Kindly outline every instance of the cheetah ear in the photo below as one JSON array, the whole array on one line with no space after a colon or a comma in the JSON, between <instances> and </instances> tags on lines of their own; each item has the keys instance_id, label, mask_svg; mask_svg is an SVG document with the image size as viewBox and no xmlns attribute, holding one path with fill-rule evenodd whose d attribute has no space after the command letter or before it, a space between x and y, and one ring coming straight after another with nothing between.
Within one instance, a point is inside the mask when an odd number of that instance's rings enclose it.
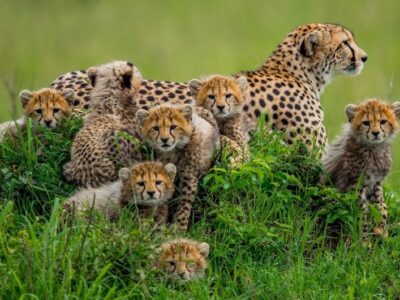
<instances>
[{"instance_id":1,"label":"cheetah ear","mask_svg":"<svg viewBox=\"0 0 400 300\"><path fill-rule=\"evenodd\" d=\"M90 66L88 70L87 71L88 77L90 81L92 86L94 87L96 83L97 72L97 68L93 66L91 68Z\"/></svg>"},{"instance_id":2,"label":"cheetah ear","mask_svg":"<svg viewBox=\"0 0 400 300\"><path fill-rule=\"evenodd\" d=\"M164 166L164 167L170 177L172 181L173 182L175 178L177 170L176 166L174 164L170 163L169 163Z\"/></svg>"},{"instance_id":3,"label":"cheetah ear","mask_svg":"<svg viewBox=\"0 0 400 300\"><path fill-rule=\"evenodd\" d=\"M352 121L354 117L358 107L356 106L358 105L350 104L346 106L345 111L347 117L349 122L353 122Z\"/></svg>"},{"instance_id":4,"label":"cheetah ear","mask_svg":"<svg viewBox=\"0 0 400 300\"><path fill-rule=\"evenodd\" d=\"M63 90L61 94L70 105L72 105L74 98L74 91L72 89L68 88L64 90Z\"/></svg>"},{"instance_id":5,"label":"cheetah ear","mask_svg":"<svg viewBox=\"0 0 400 300\"><path fill-rule=\"evenodd\" d=\"M394 110L395 114L398 119L400 119L400 101L395 101L397 102L392 103L392 106Z\"/></svg>"},{"instance_id":6,"label":"cheetah ear","mask_svg":"<svg viewBox=\"0 0 400 300\"><path fill-rule=\"evenodd\" d=\"M164 250L164 252L169 250L172 244L169 242L166 242L162 243L161 247L159 247L155 250L159 253L162 253Z\"/></svg>"},{"instance_id":7,"label":"cheetah ear","mask_svg":"<svg viewBox=\"0 0 400 300\"><path fill-rule=\"evenodd\" d=\"M204 242L203 242L199 244L198 247L200 254L204 256L204 257L208 257L209 253L209 248L210 250L209 244L208 244Z\"/></svg>"},{"instance_id":8,"label":"cheetah ear","mask_svg":"<svg viewBox=\"0 0 400 300\"><path fill-rule=\"evenodd\" d=\"M129 179L130 177L130 170L127 168L121 168L119 172L119 179L123 181L125 181Z\"/></svg>"},{"instance_id":9,"label":"cheetah ear","mask_svg":"<svg viewBox=\"0 0 400 300\"><path fill-rule=\"evenodd\" d=\"M20 100L23 108L25 108L29 101L33 95L33 93L31 91L27 90L22 90L19 95Z\"/></svg>"},{"instance_id":10,"label":"cheetah ear","mask_svg":"<svg viewBox=\"0 0 400 300\"><path fill-rule=\"evenodd\" d=\"M247 87L247 78L244 76L240 76L240 77L236 79L236 81L242 93L244 93L246 91Z\"/></svg>"},{"instance_id":11,"label":"cheetah ear","mask_svg":"<svg viewBox=\"0 0 400 300\"><path fill-rule=\"evenodd\" d=\"M179 110L185 118L186 120L190 122L192 121L193 109L191 105L187 104L183 105L182 106Z\"/></svg>"},{"instance_id":12,"label":"cheetah ear","mask_svg":"<svg viewBox=\"0 0 400 300\"><path fill-rule=\"evenodd\" d=\"M300 47L300 52L303 56L308 57L310 57L314 55L316 46L317 46L321 39L321 33L319 32L314 31L314 32L309 33L304 39Z\"/></svg>"},{"instance_id":13,"label":"cheetah ear","mask_svg":"<svg viewBox=\"0 0 400 300\"><path fill-rule=\"evenodd\" d=\"M200 90L202 85L200 81L197 79L192 79L188 84L189 88L193 98L196 99Z\"/></svg>"},{"instance_id":14,"label":"cheetah ear","mask_svg":"<svg viewBox=\"0 0 400 300\"><path fill-rule=\"evenodd\" d=\"M142 82L143 78L141 73L139 72L138 68L134 67L132 82L132 87L134 91L138 91L140 89Z\"/></svg>"},{"instance_id":15,"label":"cheetah ear","mask_svg":"<svg viewBox=\"0 0 400 300\"><path fill-rule=\"evenodd\" d=\"M141 125L143 125L145 121L148 117L149 116L149 112L148 111L143 109L139 109L136 113L136 117L140 124Z\"/></svg>"}]
</instances>

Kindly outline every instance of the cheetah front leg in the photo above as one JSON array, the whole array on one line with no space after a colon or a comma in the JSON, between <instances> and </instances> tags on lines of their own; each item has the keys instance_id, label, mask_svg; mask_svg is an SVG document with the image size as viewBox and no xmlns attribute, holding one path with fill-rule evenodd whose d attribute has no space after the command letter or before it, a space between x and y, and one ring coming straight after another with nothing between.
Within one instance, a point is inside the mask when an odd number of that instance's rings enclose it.
<instances>
[{"instance_id":1,"label":"cheetah front leg","mask_svg":"<svg viewBox=\"0 0 400 300\"><path fill-rule=\"evenodd\" d=\"M168 208L168 203L163 205L162 205L158 207L155 218L156 224L159 226L165 226L167 222L168 216L169 206Z\"/></svg>"},{"instance_id":2,"label":"cheetah front leg","mask_svg":"<svg viewBox=\"0 0 400 300\"><path fill-rule=\"evenodd\" d=\"M388 234L386 229L385 228L387 221L388 214L387 213L387 207L384 200L383 191L381 184L378 182L375 187L374 192L374 199L382 218L381 222L373 229L374 234L385 237L387 237Z\"/></svg>"},{"instance_id":3,"label":"cheetah front leg","mask_svg":"<svg viewBox=\"0 0 400 300\"><path fill-rule=\"evenodd\" d=\"M189 219L197 188L198 181L197 177L192 174L182 173L180 175L181 182L180 185L180 192L181 194L178 199L179 203L178 204L177 210L174 216L173 221L173 228L183 231L186 231L188 227Z\"/></svg>"},{"instance_id":4,"label":"cheetah front leg","mask_svg":"<svg viewBox=\"0 0 400 300\"><path fill-rule=\"evenodd\" d=\"M369 228L368 223L368 218L369 210L367 194L367 190L366 186L363 186L360 191L359 193L359 197L360 205L363 211L363 240L365 241L369 231L368 228Z\"/></svg>"}]
</instances>

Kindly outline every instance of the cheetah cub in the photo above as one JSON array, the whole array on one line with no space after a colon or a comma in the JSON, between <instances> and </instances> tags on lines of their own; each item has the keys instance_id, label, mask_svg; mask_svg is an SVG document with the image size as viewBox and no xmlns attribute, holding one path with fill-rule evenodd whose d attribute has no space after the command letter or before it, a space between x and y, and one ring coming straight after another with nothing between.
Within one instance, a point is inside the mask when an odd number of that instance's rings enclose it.
<instances>
[{"instance_id":1,"label":"cheetah cub","mask_svg":"<svg viewBox=\"0 0 400 300\"><path fill-rule=\"evenodd\" d=\"M176 173L176 167L172 164L166 164L165 166L158 162L143 162L133 165L130 169L122 168L119 172L119 180L109 184L105 184L97 188L87 188L79 191L68 199L64 205L64 209L69 210L74 208L78 211L83 211L89 209L94 205L94 208L105 215L108 219L116 219L120 214L120 209L130 203L134 203L139 208L139 219L154 217L157 224L162 225L166 224L168 213L168 201L172 196L174 192L174 180Z\"/></svg>"},{"instance_id":2,"label":"cheetah cub","mask_svg":"<svg viewBox=\"0 0 400 300\"><path fill-rule=\"evenodd\" d=\"M197 189L198 181L211 165L213 160L214 152L220 148L218 129L207 121L195 113L192 106L187 104L181 105L176 105L164 104L153 108L148 111L141 109L136 114L138 120L142 125L142 138L155 150L157 159L164 163L172 163L176 165L179 176L179 189L180 196L177 210L174 216L173 227L182 230L187 230L190 214Z\"/></svg>"},{"instance_id":3,"label":"cheetah cub","mask_svg":"<svg viewBox=\"0 0 400 300\"><path fill-rule=\"evenodd\" d=\"M247 84L247 79L243 76L236 79L231 77L227 77L215 75L200 81L196 79L191 80L188 85L192 95L195 99L198 106L204 108L213 113L217 123L221 136L221 142L228 151L230 158L230 162L233 167L240 165L249 156L249 152L247 144L249 137L248 133L244 131L243 121L243 117L241 113L243 105L246 100Z\"/></svg>"},{"instance_id":4,"label":"cheetah cub","mask_svg":"<svg viewBox=\"0 0 400 300\"><path fill-rule=\"evenodd\" d=\"M203 277L206 269L207 269L207 258L209 254L209 246L206 242L198 243L198 242L186 239L179 239L177 240L164 242L159 250L158 248L159 255L155 262L155 267L160 270L166 273L167 277L173 280L185 282Z\"/></svg>"},{"instance_id":5,"label":"cheetah cub","mask_svg":"<svg viewBox=\"0 0 400 300\"><path fill-rule=\"evenodd\" d=\"M62 92L49 88L45 88L34 92L24 90L20 92L19 96L24 112L24 116L18 120L6 122L0 125L0 139L7 134L15 135L18 131L18 127L24 130L28 118L31 118L33 122L43 127L54 128L57 126L62 119L71 115L71 107L70 105L74 97L74 93L72 89L66 89Z\"/></svg>"},{"instance_id":6,"label":"cheetah cub","mask_svg":"<svg viewBox=\"0 0 400 300\"><path fill-rule=\"evenodd\" d=\"M376 235L387 235L385 228L387 221L387 208L383 198L382 182L389 172L392 162L392 157L391 142L397 132L400 115L400 102L395 102L391 104L386 104L375 99L371 99L358 106L351 104L346 107L346 113L349 123L344 128L343 132L332 144L328 149L327 153L322 159L322 163L330 177L321 179L325 184L329 179L334 183L336 187L343 191L348 191L354 189L358 182L360 177L363 176L363 183L360 190L360 204L364 212L364 236L368 231L367 216L369 211L368 202L376 202L382 217L381 223L372 230Z\"/></svg>"},{"instance_id":7,"label":"cheetah cub","mask_svg":"<svg viewBox=\"0 0 400 300\"><path fill-rule=\"evenodd\" d=\"M126 165L133 160L143 160L136 148L137 137L139 137L139 130L135 114L137 109L135 104L134 97L139 88L142 78L137 68L127 61L115 61L110 63L88 69L88 75L93 86L91 94L91 104L89 113L86 115L83 127L75 137L71 150L71 160L64 167L64 175L68 181L73 182L79 186L94 187L117 179L117 171L120 165Z\"/></svg>"}]
</instances>

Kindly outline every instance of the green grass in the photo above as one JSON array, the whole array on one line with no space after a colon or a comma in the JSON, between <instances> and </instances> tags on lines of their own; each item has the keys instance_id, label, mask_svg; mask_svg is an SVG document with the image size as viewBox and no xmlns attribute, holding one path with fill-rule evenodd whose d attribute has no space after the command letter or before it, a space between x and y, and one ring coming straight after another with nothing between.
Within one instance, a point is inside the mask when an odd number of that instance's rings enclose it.
<instances>
[{"instance_id":1,"label":"green grass","mask_svg":"<svg viewBox=\"0 0 400 300\"><path fill-rule=\"evenodd\" d=\"M317 187L316 180L320 167L311 154L306 154L298 147L283 147L279 135L265 136L260 133L252 144L252 160L239 170L227 170L223 162L207 175L201 184L189 237L210 243L211 249L209 272L204 279L184 285L170 284L149 268L154 249L167 236L140 227L136 221L136 210L127 210L117 222L111 223L96 214L90 222L77 220L67 225L61 217L60 203L75 189L61 178L61 166L68 158L72 137L80 126L80 120L73 119L55 131L36 129L35 134L26 133L16 142L9 140L0 145L0 299L130 299L134 298L175 299L266 299L343 299L398 298L400 294L400 188L400 138L394 143L394 166L385 186L385 195L389 208L390 237L383 241L372 240L373 248L367 249L360 245L360 212L353 194L340 194L334 189ZM16 96L21 89L38 89L46 86L61 73L117 59L127 59L134 62L146 78L186 81L206 74L218 73L227 74L258 67L270 54L287 33L298 25L311 22L340 22L354 31L357 43L370 55L364 70L357 78L340 77L328 86L321 98L330 140L336 135L345 121L344 108L346 104L359 102L369 97L377 97L392 101L400 98L400 37L398 33L400 2L396 0L380 1L288 1L211 1L90 1L14 1L0 1L0 80L8 82L9 89L0 83L0 121L20 117L21 109Z\"/></svg>"},{"instance_id":2,"label":"green grass","mask_svg":"<svg viewBox=\"0 0 400 300\"><path fill-rule=\"evenodd\" d=\"M73 222L63 219L60 204L75 188L62 181L61 166L67 159L72 136L81 125L80 119L72 119L54 131L36 127L22 134L16 139L8 139L0 144L1 186L0 233L0 298L9 299L130 299L134 298L159 299L194 299L299 298L362 299L374 297L395 298L400 294L400 236L398 195L387 190L385 194L389 209L390 237L382 241L371 238L372 249L361 246L361 219L356 193L343 194L332 188L319 187L317 183L321 169L313 153L307 153L301 144L288 147L281 143L283 137L277 133L268 135L259 130L251 145L252 159L239 169L226 169L226 160L219 161L201 182L188 237L207 242L211 245L210 266L204 279L183 285L168 282L151 268L155 248L165 239L176 237L171 233L154 231L138 222L135 208L126 209L119 220L112 222L95 213L87 220L73 218Z\"/></svg>"}]
</instances>

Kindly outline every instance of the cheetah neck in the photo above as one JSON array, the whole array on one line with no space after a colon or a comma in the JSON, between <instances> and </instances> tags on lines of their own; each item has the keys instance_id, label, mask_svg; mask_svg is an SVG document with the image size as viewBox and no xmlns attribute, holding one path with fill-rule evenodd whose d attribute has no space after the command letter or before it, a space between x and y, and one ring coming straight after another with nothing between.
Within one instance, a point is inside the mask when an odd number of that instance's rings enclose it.
<instances>
[{"instance_id":1,"label":"cheetah neck","mask_svg":"<svg viewBox=\"0 0 400 300\"><path fill-rule=\"evenodd\" d=\"M287 79L285 80L291 79L303 86L307 86L311 90L316 92L318 97L323 93L325 87L331 80L331 76L330 72L321 72L322 69L329 67L316 64L312 64L303 57L296 45L300 45L300 41L296 41L291 37L287 37L277 48L267 60L259 69L254 72L258 75L263 75L267 77L271 75L278 78Z\"/></svg>"}]
</instances>

